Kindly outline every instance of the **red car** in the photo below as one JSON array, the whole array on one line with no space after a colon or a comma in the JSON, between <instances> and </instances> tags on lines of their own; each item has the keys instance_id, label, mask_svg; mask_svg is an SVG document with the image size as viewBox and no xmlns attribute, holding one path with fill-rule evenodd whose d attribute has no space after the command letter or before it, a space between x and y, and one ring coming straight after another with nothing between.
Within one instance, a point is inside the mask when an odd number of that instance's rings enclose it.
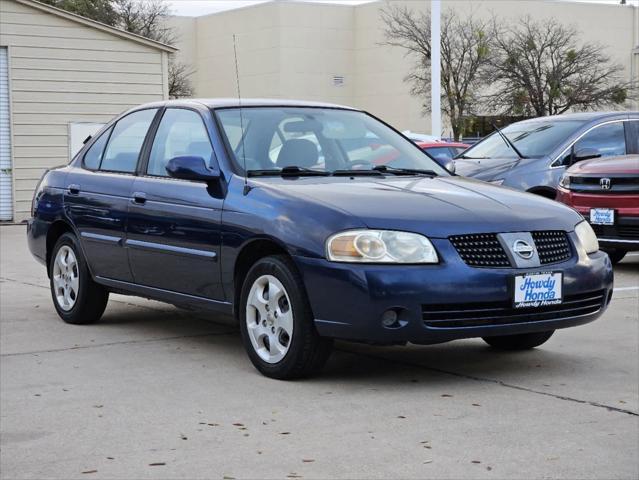
<instances>
[{"instance_id":1,"label":"red car","mask_svg":"<svg viewBox=\"0 0 639 480\"><path fill-rule=\"evenodd\" d=\"M628 251L639 250L639 155L618 156L582 161L570 167L563 176L560 182L556 199L570 206L579 212L589 221L596 233L602 248L608 253L613 263L620 262Z\"/></svg>"}]
</instances>

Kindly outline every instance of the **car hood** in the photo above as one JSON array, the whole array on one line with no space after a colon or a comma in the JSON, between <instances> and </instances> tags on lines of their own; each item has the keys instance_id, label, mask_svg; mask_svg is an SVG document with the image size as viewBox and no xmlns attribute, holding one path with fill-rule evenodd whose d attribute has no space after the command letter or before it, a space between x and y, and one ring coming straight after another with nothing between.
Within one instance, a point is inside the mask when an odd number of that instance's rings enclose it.
<instances>
[{"instance_id":1,"label":"car hood","mask_svg":"<svg viewBox=\"0 0 639 480\"><path fill-rule=\"evenodd\" d=\"M455 172L459 175L477 178L487 180L497 179L500 175L524 162L529 159L497 158L489 158L487 159L456 159L455 164L456 168Z\"/></svg>"},{"instance_id":2,"label":"car hood","mask_svg":"<svg viewBox=\"0 0 639 480\"><path fill-rule=\"evenodd\" d=\"M625 155L627 156L612 157L589 160L579 162L570 167L567 171L572 174L586 175L591 174L601 175L612 174L630 174L639 175L639 155Z\"/></svg>"},{"instance_id":3,"label":"car hood","mask_svg":"<svg viewBox=\"0 0 639 480\"><path fill-rule=\"evenodd\" d=\"M291 199L300 198L325 206L336 212L353 216L370 228L391 229L418 232L436 238L444 238L450 235L471 233L508 232L563 229L570 232L581 219L580 215L571 209L551 200L507 188L494 186L480 181L456 176L431 178L427 177L342 177L273 178L261 179L256 184L277 191L278 196L285 195Z\"/></svg>"}]
</instances>

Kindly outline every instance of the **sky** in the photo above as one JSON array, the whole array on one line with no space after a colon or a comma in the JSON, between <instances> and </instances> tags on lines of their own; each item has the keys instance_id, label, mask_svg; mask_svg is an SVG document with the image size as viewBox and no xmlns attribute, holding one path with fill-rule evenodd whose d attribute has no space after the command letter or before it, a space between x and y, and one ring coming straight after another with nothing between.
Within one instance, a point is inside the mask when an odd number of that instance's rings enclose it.
<instances>
[{"instance_id":1,"label":"sky","mask_svg":"<svg viewBox=\"0 0 639 480\"><path fill-rule=\"evenodd\" d=\"M263 3L271 0L167 0L171 7L175 15L188 16L199 16L226 10ZM355 5L369 2L374 0L295 0L298 1L322 1L322 3L331 3ZM618 4L620 0L577 0L588 2L601 3ZM626 0L630 3L639 4L639 0ZM566 1L577 1L575 0L563 0ZM506 1L516 1L514 0L503 0Z\"/></svg>"}]
</instances>

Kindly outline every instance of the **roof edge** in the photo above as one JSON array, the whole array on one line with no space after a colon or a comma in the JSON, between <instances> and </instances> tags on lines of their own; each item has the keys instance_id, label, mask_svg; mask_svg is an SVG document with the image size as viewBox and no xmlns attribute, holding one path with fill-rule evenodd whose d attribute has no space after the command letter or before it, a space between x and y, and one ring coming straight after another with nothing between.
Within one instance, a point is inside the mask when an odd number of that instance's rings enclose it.
<instances>
[{"instance_id":1,"label":"roof edge","mask_svg":"<svg viewBox=\"0 0 639 480\"><path fill-rule=\"evenodd\" d=\"M12 0L18 3L40 10L44 12L59 16L114 35L170 53L178 52L177 48L145 37L116 28L94 20L61 9L53 6L41 3L35 0Z\"/></svg>"}]
</instances>

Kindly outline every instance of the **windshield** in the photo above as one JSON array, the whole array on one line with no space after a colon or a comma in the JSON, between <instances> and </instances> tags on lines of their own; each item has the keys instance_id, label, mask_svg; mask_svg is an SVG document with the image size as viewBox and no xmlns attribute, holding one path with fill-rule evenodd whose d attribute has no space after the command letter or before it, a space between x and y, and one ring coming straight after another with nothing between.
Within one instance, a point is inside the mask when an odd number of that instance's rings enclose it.
<instances>
[{"instance_id":1,"label":"windshield","mask_svg":"<svg viewBox=\"0 0 639 480\"><path fill-rule=\"evenodd\" d=\"M248 173L262 172L276 174L293 169L298 172L333 174L337 172L369 174L406 169L418 171L424 170L439 175L449 175L445 170L412 143L382 123L362 112L327 108L295 107L243 107L241 117L239 108L219 109L216 113L238 169L243 172L245 162Z\"/></svg>"},{"instance_id":2,"label":"windshield","mask_svg":"<svg viewBox=\"0 0 639 480\"><path fill-rule=\"evenodd\" d=\"M524 157L531 158L538 158L548 155L572 134L583 125L583 121L571 121L545 120L540 120L517 122L502 129L502 133L511 141ZM497 132L495 132L470 148L463 154L463 158L497 158L512 157L517 158L517 154L506 143Z\"/></svg>"}]
</instances>

